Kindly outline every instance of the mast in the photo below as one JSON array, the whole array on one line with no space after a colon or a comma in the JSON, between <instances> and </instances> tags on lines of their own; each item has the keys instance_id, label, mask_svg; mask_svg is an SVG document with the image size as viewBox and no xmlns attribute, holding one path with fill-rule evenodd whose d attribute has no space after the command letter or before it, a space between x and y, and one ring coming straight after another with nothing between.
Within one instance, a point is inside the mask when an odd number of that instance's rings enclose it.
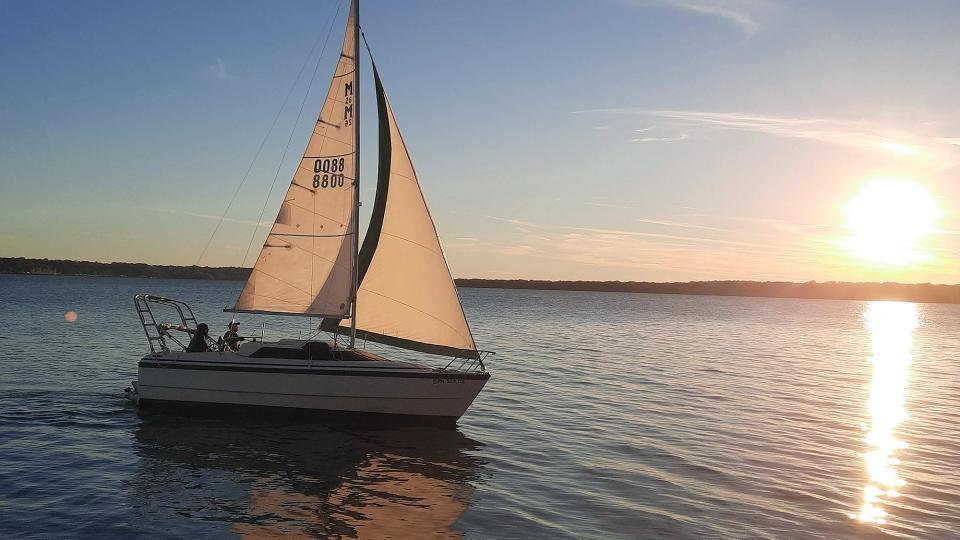
<instances>
[{"instance_id":1,"label":"mast","mask_svg":"<svg viewBox=\"0 0 960 540\"><path fill-rule=\"evenodd\" d=\"M359 231L360 191L360 96L360 33L359 0L352 0L354 27L354 88L355 110L354 127L355 131L354 180L353 245L352 278L351 323L350 338L350 347L354 349L356 338L356 323L358 288Z\"/></svg>"}]
</instances>

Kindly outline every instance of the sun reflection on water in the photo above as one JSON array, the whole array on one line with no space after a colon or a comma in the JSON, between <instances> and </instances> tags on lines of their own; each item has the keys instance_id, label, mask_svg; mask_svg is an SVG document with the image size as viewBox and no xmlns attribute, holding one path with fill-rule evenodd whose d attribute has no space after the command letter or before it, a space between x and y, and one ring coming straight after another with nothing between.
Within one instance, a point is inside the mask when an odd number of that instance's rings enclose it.
<instances>
[{"instance_id":1,"label":"sun reflection on water","mask_svg":"<svg viewBox=\"0 0 960 540\"><path fill-rule=\"evenodd\" d=\"M856 518L863 522L885 524L887 513L882 507L884 500L900 496L899 490L906 482L898 476L897 466L900 462L894 455L906 446L906 442L898 439L895 432L898 425L906 419L905 399L910 365L912 358L912 336L919 323L916 304L898 302L870 302L866 310L865 317L871 335L873 354L872 358L873 372L868 408L870 416L869 430L866 436L867 449L864 456L869 482L865 487L862 507Z\"/></svg>"}]
</instances>

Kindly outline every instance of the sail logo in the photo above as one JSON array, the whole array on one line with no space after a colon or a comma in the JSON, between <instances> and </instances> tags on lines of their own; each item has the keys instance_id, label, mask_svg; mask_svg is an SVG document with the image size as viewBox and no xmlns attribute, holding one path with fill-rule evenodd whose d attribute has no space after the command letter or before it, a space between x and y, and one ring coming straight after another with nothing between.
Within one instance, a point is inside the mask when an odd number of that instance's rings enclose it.
<instances>
[{"instance_id":1,"label":"sail logo","mask_svg":"<svg viewBox=\"0 0 960 540\"><path fill-rule=\"evenodd\" d=\"M352 125L353 119L353 81L345 83L344 92L344 125L347 126Z\"/></svg>"}]
</instances>

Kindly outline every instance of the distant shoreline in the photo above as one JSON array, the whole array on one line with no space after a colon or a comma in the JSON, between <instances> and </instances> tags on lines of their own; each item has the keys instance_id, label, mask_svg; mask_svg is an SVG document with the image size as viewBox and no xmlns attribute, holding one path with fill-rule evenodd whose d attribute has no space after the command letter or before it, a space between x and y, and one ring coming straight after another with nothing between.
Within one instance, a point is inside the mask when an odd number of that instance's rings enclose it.
<instances>
[{"instance_id":1,"label":"distant shoreline","mask_svg":"<svg viewBox=\"0 0 960 540\"><path fill-rule=\"evenodd\" d=\"M468 279L456 279L457 286L469 288L527 289L544 290L665 294L813 299L878 301L902 301L924 303L960 304L960 285L928 284L906 284L891 282L814 282L707 281L681 282L584 281L506 280Z\"/></svg>"},{"instance_id":2,"label":"distant shoreline","mask_svg":"<svg viewBox=\"0 0 960 540\"><path fill-rule=\"evenodd\" d=\"M823 282L700 281L690 282L577 281L516 280L462 278L454 280L459 287L569 291L610 292L790 298L852 300L887 300L932 303L960 304L960 285L883 283ZM0 274L93 276L110 277L133 277L241 281L246 280L250 273L250 268L152 265L141 263L105 263L85 261L15 258L0 258Z\"/></svg>"},{"instance_id":3,"label":"distant shoreline","mask_svg":"<svg viewBox=\"0 0 960 540\"><path fill-rule=\"evenodd\" d=\"M119 277L136 277L213 280L246 280L250 272L250 268L152 265L143 263L128 263L118 262L106 263L86 261L16 258L0 258L0 274L57 275Z\"/></svg>"}]
</instances>

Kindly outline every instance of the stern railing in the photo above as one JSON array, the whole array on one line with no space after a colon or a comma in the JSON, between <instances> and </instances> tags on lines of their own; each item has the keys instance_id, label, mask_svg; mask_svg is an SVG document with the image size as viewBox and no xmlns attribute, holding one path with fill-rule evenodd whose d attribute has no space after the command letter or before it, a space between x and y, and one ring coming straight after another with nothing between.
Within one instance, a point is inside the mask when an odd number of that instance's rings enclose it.
<instances>
[{"instance_id":1,"label":"stern railing","mask_svg":"<svg viewBox=\"0 0 960 540\"><path fill-rule=\"evenodd\" d=\"M478 351L477 357L473 358L465 358L455 357L443 368L441 368L442 371L461 372L485 372L484 358L485 359L496 354L491 351ZM455 367L451 367L459 361L460 363Z\"/></svg>"},{"instance_id":2,"label":"stern railing","mask_svg":"<svg viewBox=\"0 0 960 540\"><path fill-rule=\"evenodd\" d=\"M184 302L159 296L146 294L135 295L134 301L136 310L147 338L151 353L163 352L170 351L165 340L169 339L185 350L185 346L157 322L150 305L162 305L171 307L178 313L182 326L194 331L197 325L197 321L190 307Z\"/></svg>"}]
</instances>

